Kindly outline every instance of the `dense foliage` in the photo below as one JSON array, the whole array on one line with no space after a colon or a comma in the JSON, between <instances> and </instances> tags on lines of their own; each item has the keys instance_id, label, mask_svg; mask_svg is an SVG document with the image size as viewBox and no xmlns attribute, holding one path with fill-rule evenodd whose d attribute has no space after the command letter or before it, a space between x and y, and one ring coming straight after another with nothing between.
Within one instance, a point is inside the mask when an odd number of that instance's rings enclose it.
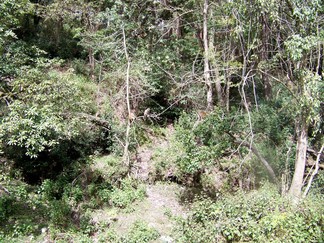
<instances>
[{"instance_id":1,"label":"dense foliage","mask_svg":"<svg viewBox=\"0 0 324 243\"><path fill-rule=\"evenodd\" d=\"M208 199L200 198L193 204L193 208L189 217L181 222L178 230L181 235L180 242L284 242L319 242L323 241L323 212L321 208L322 197L313 197L310 201L306 201L298 207L293 207L287 199L283 198L272 188L268 186L263 186L261 190L252 192L248 194L240 192L234 197L230 198L221 198L215 202Z\"/></svg>"},{"instance_id":2,"label":"dense foliage","mask_svg":"<svg viewBox=\"0 0 324 243\"><path fill-rule=\"evenodd\" d=\"M192 195L187 195L192 203L188 218L178 220L177 239L181 242L239 242L243 241L272 242L290 241L317 242L323 241L323 209L319 206L323 196L323 147L324 83L323 79L324 21L324 4L322 0L303 1L297 0L246 0L230 1L194 0L186 1L149 0L119 1L105 0L1 0L0 8L0 220L9 224L0 223L0 240L11 241L47 237L55 241L64 233L62 241L91 241L95 235L96 240L122 242L150 242L158 239L161 234L145 222L137 221L127 234L122 236L110 229L114 219L109 219L107 225L99 225L91 219L93 211L107 207L119 213L132 211L133 205L146 197L145 182L170 181L183 186L187 192L198 191L200 198L192 200ZM262 187L266 180L274 185ZM143 148L150 147L151 151L143 153Z\"/></svg>"}]
</instances>

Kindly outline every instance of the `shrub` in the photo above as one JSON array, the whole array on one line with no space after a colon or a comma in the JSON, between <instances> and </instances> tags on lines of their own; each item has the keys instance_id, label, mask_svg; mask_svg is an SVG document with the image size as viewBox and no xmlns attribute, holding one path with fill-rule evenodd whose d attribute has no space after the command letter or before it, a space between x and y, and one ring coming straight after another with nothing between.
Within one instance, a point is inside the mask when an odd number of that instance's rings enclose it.
<instances>
[{"instance_id":1,"label":"shrub","mask_svg":"<svg viewBox=\"0 0 324 243\"><path fill-rule=\"evenodd\" d=\"M0 195L0 220L1 222L5 222L7 219L12 213L14 209L13 206L13 204L15 200L11 195Z\"/></svg>"},{"instance_id":2,"label":"shrub","mask_svg":"<svg viewBox=\"0 0 324 243\"><path fill-rule=\"evenodd\" d=\"M121 181L121 185L119 188L115 187L112 191L110 195L110 203L114 206L120 207L121 208L125 208L130 205L130 204L136 200L143 200L146 194L145 187L142 186L144 185L139 185L136 181L129 179L125 179Z\"/></svg>"},{"instance_id":3,"label":"shrub","mask_svg":"<svg viewBox=\"0 0 324 243\"><path fill-rule=\"evenodd\" d=\"M95 149L100 150L106 150L111 144L111 138L107 128L111 123L96 120L93 115L96 111L96 105L92 99L96 90L95 85L81 76L74 75L71 71L63 72L59 72L55 70L49 70L42 67L28 69L23 77L19 77L12 81L12 90L15 90L17 98L8 105L8 111L5 116L1 119L0 126L0 152L4 152L5 156L15 160L15 166L22 169L26 180L32 183L39 183L40 178L48 178L52 179L60 173L71 161L92 153ZM38 178L34 181L30 181L28 177L37 177L38 174Z\"/></svg>"},{"instance_id":4,"label":"shrub","mask_svg":"<svg viewBox=\"0 0 324 243\"><path fill-rule=\"evenodd\" d=\"M254 191L248 194L241 193L214 201L210 199L201 198L194 203L192 210L188 218L179 222L178 230L181 234L180 241L187 242L248 242L252 241L259 242L323 242L323 209L319 202L324 198L310 198L297 207L292 206L288 199L281 197L273 187L267 185L258 191Z\"/></svg>"},{"instance_id":5,"label":"shrub","mask_svg":"<svg viewBox=\"0 0 324 243\"><path fill-rule=\"evenodd\" d=\"M286 141L288 135L293 133L293 123L291 119L290 114L287 114L287 109L279 109L275 107L272 107L267 104L262 104L258 107L258 111L254 111L251 113L252 123L254 133L262 134L267 136L272 143L278 145ZM277 104L277 106L281 106L283 104Z\"/></svg>"},{"instance_id":6,"label":"shrub","mask_svg":"<svg viewBox=\"0 0 324 243\"><path fill-rule=\"evenodd\" d=\"M115 156L111 155L106 155L108 156L104 156L98 157L93 159L93 163L91 165L91 169L95 172L99 173L103 178L103 179L108 181L112 183L113 184L120 180L120 178L126 177L124 176L127 175L128 169L122 161L122 157Z\"/></svg>"},{"instance_id":7,"label":"shrub","mask_svg":"<svg viewBox=\"0 0 324 243\"><path fill-rule=\"evenodd\" d=\"M235 116L225 115L222 110L215 110L207 116L204 120L196 121L195 116L196 115L184 114L180 117L178 122L175 127L175 139L180 146L177 146L182 149L182 153L177 156L175 163L180 176L185 183L188 178L192 177L199 182L201 173L202 175L207 170L221 170L220 160L236 151L236 146L233 142L233 138L228 133L234 129L231 124L235 118ZM239 122L240 117L238 119L236 129L241 130Z\"/></svg>"},{"instance_id":8,"label":"shrub","mask_svg":"<svg viewBox=\"0 0 324 243\"><path fill-rule=\"evenodd\" d=\"M63 200L54 200L50 202L49 213L50 223L54 226L63 229L65 229L70 225L71 221L71 214L72 212L70 206Z\"/></svg>"},{"instance_id":9,"label":"shrub","mask_svg":"<svg viewBox=\"0 0 324 243\"><path fill-rule=\"evenodd\" d=\"M159 148L154 151L152 158L153 163L154 167L154 171L150 175L150 179L154 181L157 180L166 180L170 179L170 175L172 177L179 178L181 175L181 173L176 165L177 160L185 155L185 151L182 145L182 143L178 142L174 136L173 136L169 139L169 143L164 146Z\"/></svg>"},{"instance_id":10,"label":"shrub","mask_svg":"<svg viewBox=\"0 0 324 243\"><path fill-rule=\"evenodd\" d=\"M142 221L136 221L133 225L131 229L126 238L126 239L123 240L123 242L134 243L140 242L144 243L149 242L156 240L157 240L160 235L157 231L157 230L153 228L148 226L147 223L146 223Z\"/></svg>"}]
</instances>

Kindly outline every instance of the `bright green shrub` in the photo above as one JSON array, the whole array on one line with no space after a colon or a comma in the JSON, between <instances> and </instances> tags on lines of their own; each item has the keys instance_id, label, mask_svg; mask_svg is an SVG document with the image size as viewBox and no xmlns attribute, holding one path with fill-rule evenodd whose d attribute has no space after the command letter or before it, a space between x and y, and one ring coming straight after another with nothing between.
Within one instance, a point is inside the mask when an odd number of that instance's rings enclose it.
<instances>
[{"instance_id":1,"label":"bright green shrub","mask_svg":"<svg viewBox=\"0 0 324 243\"><path fill-rule=\"evenodd\" d=\"M180 178L183 173L177 165L178 158L183 158L186 154L182 143L176 140L175 136L171 135L173 136L169 138L169 143L156 149L153 154L152 159L154 166L154 171L150 175L150 179L154 181L159 180L167 180L170 175L175 177Z\"/></svg>"},{"instance_id":2,"label":"bright green shrub","mask_svg":"<svg viewBox=\"0 0 324 243\"><path fill-rule=\"evenodd\" d=\"M130 204L136 200L141 200L145 198L146 192L145 187L142 187L144 186L139 184L135 181L130 179L125 179L121 181L121 186L119 187L114 187L110 195L110 203L114 206L120 207L121 208L125 208L130 205Z\"/></svg>"},{"instance_id":3,"label":"bright green shrub","mask_svg":"<svg viewBox=\"0 0 324 243\"><path fill-rule=\"evenodd\" d=\"M160 235L157 231L157 230L153 228L148 226L147 223L140 221L138 221L134 223L129 232L127 235L126 239L122 240L122 242L132 243L143 242L143 243L150 242L157 240Z\"/></svg>"},{"instance_id":4,"label":"bright green shrub","mask_svg":"<svg viewBox=\"0 0 324 243\"><path fill-rule=\"evenodd\" d=\"M193 205L192 211L187 219L180 221L178 230L181 234L180 240L183 242L209 242L291 242L323 242L323 209L319 202L324 198L311 198L297 207L292 206L288 199L283 198L276 192L275 188L266 186L258 191L254 191L248 194L244 193L239 193L234 196L230 196L215 201L208 199L199 199Z\"/></svg>"},{"instance_id":5,"label":"bright green shrub","mask_svg":"<svg viewBox=\"0 0 324 243\"><path fill-rule=\"evenodd\" d=\"M213 174L218 171L218 176L224 177L226 172L229 179L223 178L224 183L216 187L222 187L232 183L232 187L240 181L242 187L247 188L258 186L263 179L268 178L268 173L258 158L246 147L239 144L238 140L247 141L251 140L248 115L246 113L238 112L233 109L230 113L226 113L220 109L216 109L201 120L197 120L196 115L184 114L181 116L175 126L175 139L182 149L178 156L176 155L174 160L180 180L186 181L188 177L193 177L197 180L205 179L199 184L206 182L212 186L208 181L205 173ZM294 155L292 153L291 158L287 159L287 150L293 151L294 147L291 143L289 139L292 135L291 119L285 111L271 107L265 104L261 104L257 110L251 110L250 115L252 120L253 138L254 145L262 156L267 160L277 175L288 169L293 169ZM244 157L249 154L253 156Z\"/></svg>"},{"instance_id":6,"label":"bright green shrub","mask_svg":"<svg viewBox=\"0 0 324 243\"><path fill-rule=\"evenodd\" d=\"M20 148L24 154L31 158L37 158L42 151L53 149L63 141L76 139L86 125L86 121L78 116L74 115L77 112L87 112L89 105L89 97L83 95L78 87L77 82L70 74L64 75L54 72L43 75L44 70L30 69L23 78L15 80L13 89L19 88L23 91L18 92L19 100L12 102L9 106L9 113L3 120L0 127L2 137L5 147L11 147Z\"/></svg>"},{"instance_id":7,"label":"bright green shrub","mask_svg":"<svg viewBox=\"0 0 324 243\"><path fill-rule=\"evenodd\" d=\"M8 112L0 122L0 137L1 139L0 148L6 156L15 160L15 166L21 169L26 180L34 184L39 183L41 179L54 178L73 160L83 157L91 153L95 150L104 151L111 145L111 138L107 127L104 128L101 126L108 126L108 122L104 125L95 123L92 114L96 113L96 105L92 99L96 90L95 85L88 80L79 76L73 74L71 70L64 73L48 69L40 65L40 67L27 69L25 75L16 79L12 83L12 88L16 93L17 98L10 103L8 107Z\"/></svg>"},{"instance_id":8,"label":"bright green shrub","mask_svg":"<svg viewBox=\"0 0 324 243\"><path fill-rule=\"evenodd\" d=\"M178 122L175 127L175 135L176 139L181 145L183 149L183 153L177 157L176 164L180 172L184 175L194 175L205 170L206 169L216 167L220 168L220 160L232 151L236 147L231 136L227 133L231 131L231 123L234 118L227 116L220 110L215 110L203 120L199 122L196 121L196 116L192 115L184 114L180 117ZM236 129L240 129L239 124Z\"/></svg>"},{"instance_id":9,"label":"bright green shrub","mask_svg":"<svg viewBox=\"0 0 324 243\"><path fill-rule=\"evenodd\" d=\"M128 167L122 162L122 157L120 157L112 155L107 155L105 156L95 157L92 162L91 165L91 169L95 172L96 172L102 176L104 180L106 180L112 183L113 184L118 181L122 178L126 176L128 171Z\"/></svg>"}]
</instances>

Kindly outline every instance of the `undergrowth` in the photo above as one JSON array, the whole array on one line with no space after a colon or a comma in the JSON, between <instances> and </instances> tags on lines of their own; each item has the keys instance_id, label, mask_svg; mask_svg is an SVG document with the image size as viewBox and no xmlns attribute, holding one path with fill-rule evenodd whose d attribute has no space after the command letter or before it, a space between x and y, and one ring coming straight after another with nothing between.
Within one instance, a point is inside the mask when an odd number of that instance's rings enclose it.
<instances>
[{"instance_id":1,"label":"undergrowth","mask_svg":"<svg viewBox=\"0 0 324 243\"><path fill-rule=\"evenodd\" d=\"M193 204L190 214L186 219L182 219L178 221L177 231L179 238L179 242L324 242L324 237L323 233L324 213L322 205L323 197L310 197L299 205L295 207L288 199L279 195L274 187L266 185L259 190L248 193L240 192L233 196L229 196L215 200L208 198L197 198Z\"/></svg>"},{"instance_id":2,"label":"undergrowth","mask_svg":"<svg viewBox=\"0 0 324 243\"><path fill-rule=\"evenodd\" d=\"M31 186L23 182L21 178L13 180L4 168L1 183L11 194L3 193L0 198L0 242L35 241L39 238L47 238L56 242L91 242L90 239L93 234L100 231L103 226L95 224L90 216L92 211L104 207L115 208L118 210L126 210L136 201L144 200L146 193L144 185L135 180L130 177L125 177L125 169L122 164L120 158L109 156L105 156L100 158L94 158L87 161L74 162L68 167L54 180L46 179L39 185Z\"/></svg>"}]
</instances>

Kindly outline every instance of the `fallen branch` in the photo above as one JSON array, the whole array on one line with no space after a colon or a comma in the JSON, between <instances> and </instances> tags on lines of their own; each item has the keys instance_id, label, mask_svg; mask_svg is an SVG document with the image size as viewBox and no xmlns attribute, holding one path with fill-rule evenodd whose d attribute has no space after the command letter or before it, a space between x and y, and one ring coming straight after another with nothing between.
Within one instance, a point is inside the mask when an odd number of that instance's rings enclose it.
<instances>
[{"instance_id":1,"label":"fallen branch","mask_svg":"<svg viewBox=\"0 0 324 243\"><path fill-rule=\"evenodd\" d=\"M9 190L0 184L0 190L4 191L6 194L10 195L10 194Z\"/></svg>"},{"instance_id":2,"label":"fallen branch","mask_svg":"<svg viewBox=\"0 0 324 243\"><path fill-rule=\"evenodd\" d=\"M319 152L320 151L313 150L315 149L307 148L307 152L311 154L313 155L311 156L317 157L317 156ZM323 161L324 160L324 156L323 152L320 156L319 162ZM321 168L321 165L320 166Z\"/></svg>"},{"instance_id":3,"label":"fallen branch","mask_svg":"<svg viewBox=\"0 0 324 243\"><path fill-rule=\"evenodd\" d=\"M95 116L85 113L65 113L61 115L65 118L67 118L78 117L83 118L92 122L99 126L101 126L109 130L110 130L110 123L106 120L102 119L99 117Z\"/></svg>"},{"instance_id":4,"label":"fallen branch","mask_svg":"<svg viewBox=\"0 0 324 243\"><path fill-rule=\"evenodd\" d=\"M253 143L249 143L245 141L239 139L229 133L226 134L228 134L234 139L234 143L241 145L250 149L258 158L262 163L266 169L270 176L272 180L275 184L279 186L279 182L272 168L268 162L260 153Z\"/></svg>"},{"instance_id":5,"label":"fallen branch","mask_svg":"<svg viewBox=\"0 0 324 243\"><path fill-rule=\"evenodd\" d=\"M308 161L306 165L307 166L311 167L316 166L316 162L310 161ZM320 164L318 163L319 170L320 169L324 169L324 164Z\"/></svg>"},{"instance_id":6,"label":"fallen branch","mask_svg":"<svg viewBox=\"0 0 324 243\"><path fill-rule=\"evenodd\" d=\"M317 158L315 164L315 168L312 174L311 175L306 188L304 192L303 197L305 198L309 191L313 180L316 174L317 174L320 167L320 166L319 162L324 149L324 145L323 144L320 150L317 155Z\"/></svg>"}]
</instances>

